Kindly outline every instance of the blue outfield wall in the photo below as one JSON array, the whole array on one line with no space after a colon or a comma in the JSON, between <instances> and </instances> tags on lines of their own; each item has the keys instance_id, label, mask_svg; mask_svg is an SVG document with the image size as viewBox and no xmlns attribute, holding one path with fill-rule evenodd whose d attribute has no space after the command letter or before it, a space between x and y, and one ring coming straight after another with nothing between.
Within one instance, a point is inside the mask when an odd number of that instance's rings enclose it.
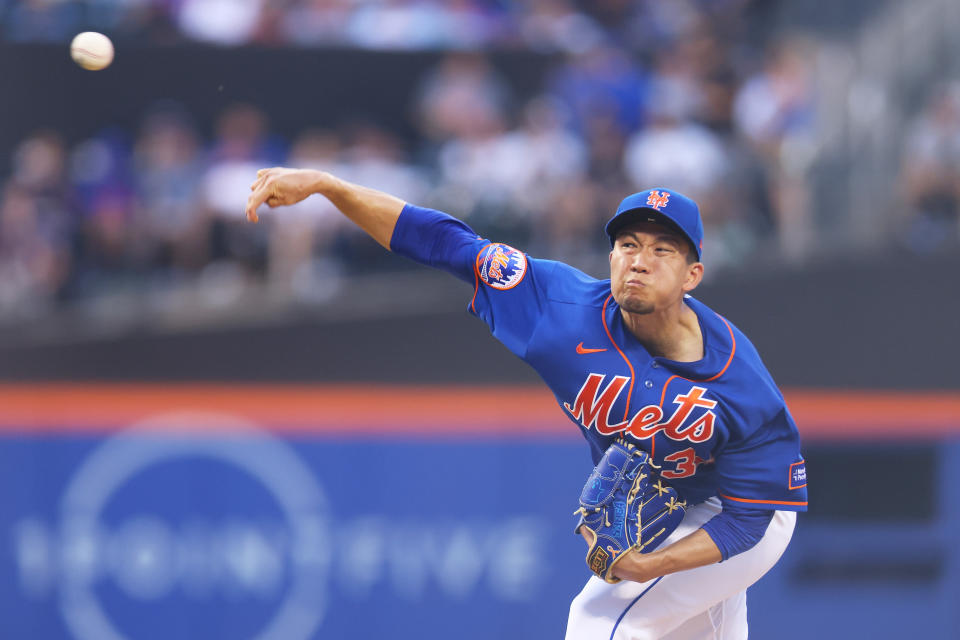
<instances>
[{"instance_id":1,"label":"blue outfield wall","mask_svg":"<svg viewBox=\"0 0 960 640\"><path fill-rule=\"evenodd\" d=\"M568 603L589 575L583 562L584 544L572 531L576 498L591 465L585 445L575 438L470 438L440 441L397 435L359 438L274 432L230 416L171 414L130 429L93 433L7 432L0 440L0 479L5 490L0 506L0 638L103 640L375 638L563 638ZM960 488L960 445L947 442L938 448L937 516L929 523L873 525L802 516L793 543L777 567L748 592L753 638L960 638ZM831 567L867 567L885 565L886 570L849 579L831 573ZM894 475L869 480L875 488L897 480ZM820 491L811 477L812 501Z\"/></svg>"}]
</instances>

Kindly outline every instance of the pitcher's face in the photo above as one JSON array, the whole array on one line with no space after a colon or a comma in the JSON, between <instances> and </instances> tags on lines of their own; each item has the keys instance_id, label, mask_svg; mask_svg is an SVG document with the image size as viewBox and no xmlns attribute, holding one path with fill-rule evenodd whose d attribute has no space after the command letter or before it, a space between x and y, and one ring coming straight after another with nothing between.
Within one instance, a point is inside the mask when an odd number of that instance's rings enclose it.
<instances>
[{"instance_id":1,"label":"pitcher's face","mask_svg":"<svg viewBox=\"0 0 960 640\"><path fill-rule=\"evenodd\" d=\"M663 225L649 222L638 222L626 226L618 233L609 259L610 263L611 293L621 308L630 313L648 314L675 304L698 285L702 277L702 265L696 261L693 249L682 235Z\"/></svg>"}]
</instances>

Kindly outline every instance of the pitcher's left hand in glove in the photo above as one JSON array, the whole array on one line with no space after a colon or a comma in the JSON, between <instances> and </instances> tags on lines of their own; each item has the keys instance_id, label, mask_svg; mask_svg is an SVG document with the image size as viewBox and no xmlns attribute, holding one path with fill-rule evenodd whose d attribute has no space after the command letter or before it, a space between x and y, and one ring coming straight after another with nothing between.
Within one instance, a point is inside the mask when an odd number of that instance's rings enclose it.
<instances>
[{"instance_id":1,"label":"pitcher's left hand in glove","mask_svg":"<svg viewBox=\"0 0 960 640\"><path fill-rule=\"evenodd\" d=\"M610 584L621 581L613 573L614 566L632 549L645 553L652 551L664 541L681 522L685 514L686 502L679 499L677 492L662 481L657 472L658 468L644 451L621 441L612 443L588 478L580 497L580 519L574 533L586 530L590 545L586 559L589 569Z\"/></svg>"}]
</instances>

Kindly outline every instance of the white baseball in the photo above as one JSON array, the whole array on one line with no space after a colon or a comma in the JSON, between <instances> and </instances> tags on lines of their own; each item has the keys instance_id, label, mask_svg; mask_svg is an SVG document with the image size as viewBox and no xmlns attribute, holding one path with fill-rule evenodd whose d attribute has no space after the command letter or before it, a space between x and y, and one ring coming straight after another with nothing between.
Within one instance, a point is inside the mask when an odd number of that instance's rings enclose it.
<instances>
[{"instance_id":1,"label":"white baseball","mask_svg":"<svg viewBox=\"0 0 960 640\"><path fill-rule=\"evenodd\" d=\"M110 65L114 57L114 48L110 38L98 32L82 32L75 36L71 43L70 50L72 59L81 67L88 70L101 70Z\"/></svg>"}]
</instances>

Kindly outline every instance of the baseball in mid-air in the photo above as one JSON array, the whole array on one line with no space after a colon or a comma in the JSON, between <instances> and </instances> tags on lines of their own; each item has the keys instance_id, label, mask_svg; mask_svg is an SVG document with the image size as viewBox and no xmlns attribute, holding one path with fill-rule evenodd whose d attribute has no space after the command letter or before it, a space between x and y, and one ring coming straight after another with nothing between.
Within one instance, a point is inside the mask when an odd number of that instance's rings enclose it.
<instances>
[{"instance_id":1,"label":"baseball in mid-air","mask_svg":"<svg viewBox=\"0 0 960 640\"><path fill-rule=\"evenodd\" d=\"M110 39L100 32L81 32L71 41L70 52L72 59L81 67L88 70L101 70L110 65L114 57L114 48Z\"/></svg>"}]
</instances>

